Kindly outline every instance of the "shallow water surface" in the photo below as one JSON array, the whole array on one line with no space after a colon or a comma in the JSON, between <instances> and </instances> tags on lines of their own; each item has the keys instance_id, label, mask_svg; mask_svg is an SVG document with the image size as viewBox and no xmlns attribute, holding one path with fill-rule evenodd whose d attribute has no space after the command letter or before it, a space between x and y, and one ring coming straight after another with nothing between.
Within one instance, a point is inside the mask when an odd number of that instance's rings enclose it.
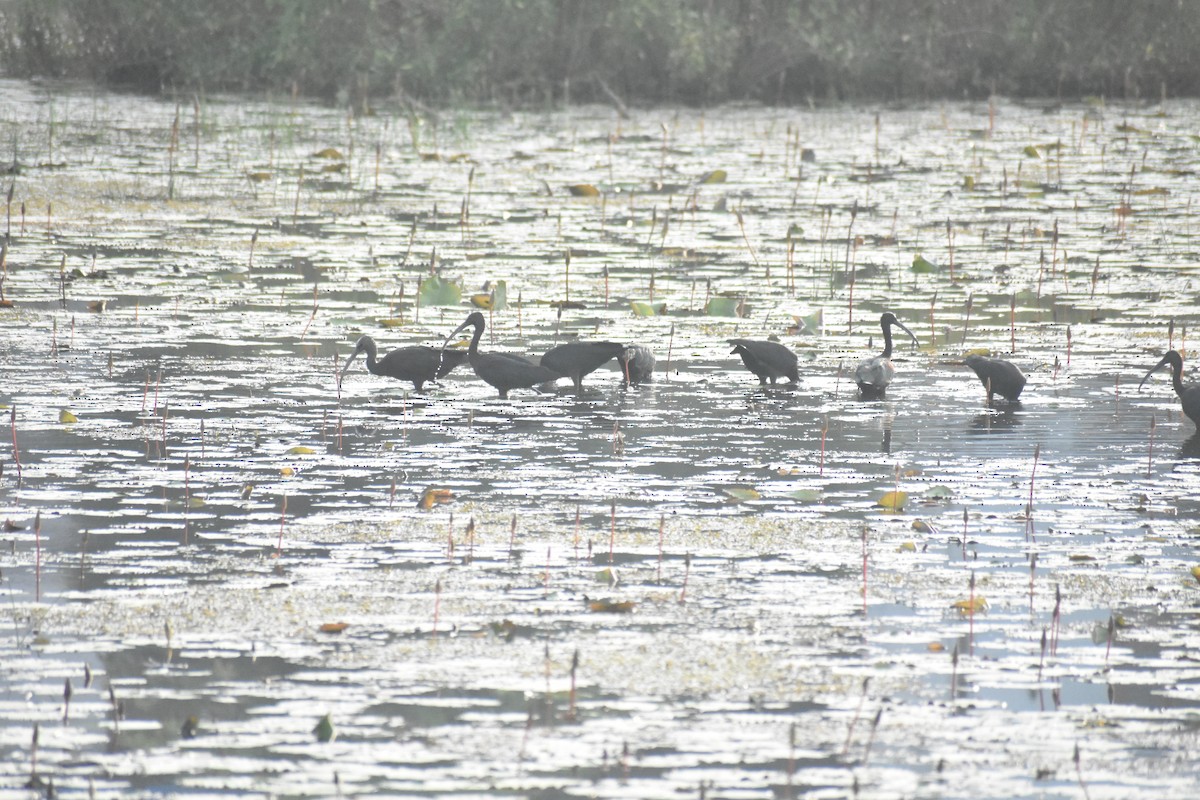
<instances>
[{"instance_id":1,"label":"shallow water surface","mask_svg":"<svg viewBox=\"0 0 1200 800\"><path fill-rule=\"evenodd\" d=\"M0 797L355 797L1191 797L1197 776L1200 441L1162 373L1136 385L1169 347L1187 351L1198 302L1192 204L1200 107L1181 100L1154 106L957 104L904 107L650 109L620 120L610 109L424 114L383 107L373 117L287 102L219 96L181 105L72 87L3 82L2 138L12 146L10 232L0 312L0 401L3 405L0 669ZM503 400L464 365L423 392L343 363L363 333L382 347L439 343L502 280L508 304L488 311L481 349L535 355L574 337L642 343L657 353L655 381L626 389L614 363L585 379L585 392L516 390ZM896 342L896 380L882 401L858 399L853 367L881 348L879 315L891 309L920 339ZM801 382L760 387L726 342L734 337L776 338L799 354ZM960 362L969 350L987 350L1016 362L1030 378L1020 403L986 408L983 387ZM457 305L416 302L431 273L462 287ZM899 511L880 504L894 490L907 495ZM447 503L421 504L428 489L445 490Z\"/></svg>"}]
</instances>

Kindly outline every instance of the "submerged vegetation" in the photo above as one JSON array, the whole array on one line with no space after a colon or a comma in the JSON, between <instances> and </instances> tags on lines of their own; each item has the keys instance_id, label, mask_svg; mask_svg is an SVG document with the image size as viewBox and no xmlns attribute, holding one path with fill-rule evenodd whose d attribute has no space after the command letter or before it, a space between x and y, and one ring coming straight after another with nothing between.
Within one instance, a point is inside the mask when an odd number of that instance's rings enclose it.
<instances>
[{"instance_id":1,"label":"submerged vegetation","mask_svg":"<svg viewBox=\"0 0 1200 800\"><path fill-rule=\"evenodd\" d=\"M14 0L0 7L0 57L11 75L83 77L154 91L200 92L222 90L297 92L366 108L372 98L395 97L431 103L532 103L580 101L713 103L745 99L784 104L840 99L1011 96L1105 96L1125 99L1194 93L1200 82L1200 4L1178 0L1147 0L1138 3L1022 0L838 0L714 2L710 0L595 2L588 0L368 0L267 2L162 0Z\"/></svg>"}]
</instances>

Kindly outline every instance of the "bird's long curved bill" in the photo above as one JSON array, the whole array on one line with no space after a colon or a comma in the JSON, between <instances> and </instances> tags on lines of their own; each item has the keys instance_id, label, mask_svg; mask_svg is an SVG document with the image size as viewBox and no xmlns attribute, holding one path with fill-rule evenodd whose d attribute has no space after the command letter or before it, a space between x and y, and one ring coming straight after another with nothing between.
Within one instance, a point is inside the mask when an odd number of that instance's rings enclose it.
<instances>
[{"instance_id":1,"label":"bird's long curved bill","mask_svg":"<svg viewBox=\"0 0 1200 800\"><path fill-rule=\"evenodd\" d=\"M461 332L471 326L467 323L464 323L447 335L438 354L438 362L435 368L435 375L440 373L444 360L444 352L451 340Z\"/></svg>"},{"instance_id":2,"label":"bird's long curved bill","mask_svg":"<svg viewBox=\"0 0 1200 800\"><path fill-rule=\"evenodd\" d=\"M348 370L351 364L360 351L356 350L350 354L350 355L346 360L339 374L340 375L344 375Z\"/></svg>"},{"instance_id":3,"label":"bird's long curved bill","mask_svg":"<svg viewBox=\"0 0 1200 800\"><path fill-rule=\"evenodd\" d=\"M1150 377L1153 374L1164 366L1170 363L1170 357L1166 356L1153 368L1149 370L1138 385L1139 392L1144 384Z\"/></svg>"},{"instance_id":4,"label":"bird's long curved bill","mask_svg":"<svg viewBox=\"0 0 1200 800\"><path fill-rule=\"evenodd\" d=\"M901 329L909 335L914 345L915 346L919 346L919 342L915 334L902 323L896 320L895 324Z\"/></svg>"}]
</instances>

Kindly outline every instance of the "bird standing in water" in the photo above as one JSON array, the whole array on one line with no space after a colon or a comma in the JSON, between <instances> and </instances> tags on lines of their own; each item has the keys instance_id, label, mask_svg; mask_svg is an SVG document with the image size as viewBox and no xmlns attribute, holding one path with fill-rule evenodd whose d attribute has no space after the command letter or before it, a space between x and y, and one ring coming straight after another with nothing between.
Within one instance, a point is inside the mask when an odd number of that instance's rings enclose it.
<instances>
[{"instance_id":1,"label":"bird standing in water","mask_svg":"<svg viewBox=\"0 0 1200 800\"><path fill-rule=\"evenodd\" d=\"M347 359L341 371L344 376L357 355L366 352L366 367L370 373L413 383L416 391L421 392L425 383L443 377L468 358L465 351L452 351L444 352L431 346L407 346L392 350L381 359L377 358L378 351L376 343L370 335L363 335L357 342L354 350Z\"/></svg>"},{"instance_id":2,"label":"bird standing in water","mask_svg":"<svg viewBox=\"0 0 1200 800\"><path fill-rule=\"evenodd\" d=\"M893 346L891 327L895 325L905 331L912 339L913 343L917 344L917 337L890 312L886 312L881 315L880 322L884 337L885 347L880 355L862 361L856 368L855 379L863 399L878 399L883 397L895 374L895 369L891 361Z\"/></svg>"},{"instance_id":3,"label":"bird standing in water","mask_svg":"<svg viewBox=\"0 0 1200 800\"><path fill-rule=\"evenodd\" d=\"M994 394L998 394L1011 403L1017 403L1026 382L1026 376L1011 362L973 354L966 357L964 363L973 370L983 384L987 393L987 405L991 407Z\"/></svg>"},{"instance_id":4,"label":"bird standing in water","mask_svg":"<svg viewBox=\"0 0 1200 800\"><path fill-rule=\"evenodd\" d=\"M762 385L766 385L768 379L772 385L780 378L787 377L790 383L795 383L799 380L798 371L798 359L795 353L785 346L773 341L742 339L732 339L727 341L735 347L732 352L740 355L746 368L758 377Z\"/></svg>"},{"instance_id":5,"label":"bird standing in water","mask_svg":"<svg viewBox=\"0 0 1200 800\"><path fill-rule=\"evenodd\" d=\"M541 358L540 365L563 377L570 377L577 393L582 392L582 378L598 369L602 365L619 356L626 349L623 344L606 341L575 341L559 345L546 352Z\"/></svg>"},{"instance_id":6,"label":"bird standing in water","mask_svg":"<svg viewBox=\"0 0 1200 800\"><path fill-rule=\"evenodd\" d=\"M485 321L481 312L472 312L462 324L448 336L443 344L443 356L447 355L446 346L454 336L469 327L474 327L474 333L467 352L467 358L476 374L487 383L498 390L500 398L506 398L509 390L519 388L529 388L555 380L560 376L551 370L519 356L501 353L479 353L478 345L485 328Z\"/></svg>"},{"instance_id":7,"label":"bird standing in water","mask_svg":"<svg viewBox=\"0 0 1200 800\"><path fill-rule=\"evenodd\" d=\"M1172 385L1181 402L1183 412L1200 428L1200 384L1193 384L1186 386L1182 383L1183 360L1181 355L1175 350L1170 350L1163 357L1157 365L1149 371L1139 384L1139 391L1151 374L1166 365L1170 365L1172 374Z\"/></svg>"}]
</instances>

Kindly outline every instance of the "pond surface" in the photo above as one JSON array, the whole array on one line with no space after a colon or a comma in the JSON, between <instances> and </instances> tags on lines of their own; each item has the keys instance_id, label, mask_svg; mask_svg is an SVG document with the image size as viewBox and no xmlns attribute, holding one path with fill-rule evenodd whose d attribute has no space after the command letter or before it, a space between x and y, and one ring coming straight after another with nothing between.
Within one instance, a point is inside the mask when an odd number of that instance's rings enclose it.
<instances>
[{"instance_id":1,"label":"pond surface","mask_svg":"<svg viewBox=\"0 0 1200 800\"><path fill-rule=\"evenodd\" d=\"M1195 197L1200 104L959 103L901 107L649 109L624 120L603 106L541 112L432 112L383 107L371 115L263 98L146 99L71 86L0 82L0 136L11 195L0 326L0 519L0 797L871 797L1193 797L1200 744L1200 441L1162 372L1136 385L1170 347L1187 353L1200 313ZM481 349L533 355L576 337L642 343L658 355L654 381L627 389L614 363L572 387L500 397L464 365L424 391L343 363L363 333L389 348L440 342L476 306L491 304ZM914 331L920 346L899 339L886 400L858 399L853 367L881 349L879 315L889 309ZM761 388L726 340L776 338L800 356L800 383ZM983 386L960 362L972 350L1013 360L1030 378L1019 405L986 406ZM431 275L462 290L459 302L436 306Z\"/></svg>"}]
</instances>

